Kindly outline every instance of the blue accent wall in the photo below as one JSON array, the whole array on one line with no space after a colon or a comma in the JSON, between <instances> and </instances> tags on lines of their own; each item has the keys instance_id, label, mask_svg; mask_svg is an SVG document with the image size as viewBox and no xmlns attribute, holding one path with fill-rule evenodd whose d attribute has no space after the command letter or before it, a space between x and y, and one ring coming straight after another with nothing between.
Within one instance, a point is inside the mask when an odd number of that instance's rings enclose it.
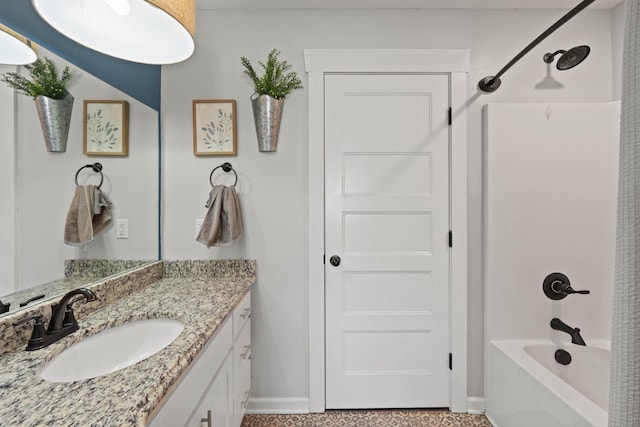
<instances>
[{"instance_id":1,"label":"blue accent wall","mask_svg":"<svg viewBox=\"0 0 640 427\"><path fill-rule=\"evenodd\" d=\"M82 46L56 31L40 17L33 7L30 0L0 0L0 22L57 55L127 94L157 111L160 111L161 85L161 66L136 63L115 58Z\"/></svg>"}]
</instances>

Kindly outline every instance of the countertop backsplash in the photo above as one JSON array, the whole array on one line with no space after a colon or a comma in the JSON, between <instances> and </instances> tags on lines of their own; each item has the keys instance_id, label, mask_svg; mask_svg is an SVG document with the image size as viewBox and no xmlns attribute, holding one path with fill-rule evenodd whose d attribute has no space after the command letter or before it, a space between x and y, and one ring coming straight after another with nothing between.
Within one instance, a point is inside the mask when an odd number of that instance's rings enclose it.
<instances>
[{"instance_id":1,"label":"countertop backsplash","mask_svg":"<svg viewBox=\"0 0 640 427\"><path fill-rule=\"evenodd\" d=\"M146 260L114 260L92 259L70 259L65 261L65 277L79 277L87 279L97 279L106 278L113 275L142 266L154 261Z\"/></svg>"},{"instance_id":2,"label":"countertop backsplash","mask_svg":"<svg viewBox=\"0 0 640 427\"><path fill-rule=\"evenodd\" d=\"M207 277L218 278L241 277L254 277L256 274L256 260L234 259L225 259L223 260L190 260L164 261L164 277L174 278L185 277Z\"/></svg>"}]
</instances>

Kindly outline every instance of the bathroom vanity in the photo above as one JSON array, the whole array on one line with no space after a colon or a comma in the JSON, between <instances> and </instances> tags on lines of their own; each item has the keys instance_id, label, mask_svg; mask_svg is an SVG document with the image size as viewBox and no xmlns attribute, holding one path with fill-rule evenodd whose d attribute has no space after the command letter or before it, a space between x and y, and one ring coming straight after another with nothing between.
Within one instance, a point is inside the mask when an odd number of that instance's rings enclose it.
<instances>
[{"instance_id":1,"label":"bathroom vanity","mask_svg":"<svg viewBox=\"0 0 640 427\"><path fill-rule=\"evenodd\" d=\"M4 343L18 342L19 347L0 356L0 417L3 425L24 427L50 425L85 426L195 426L208 425L235 427L240 425L249 396L251 355L250 339L251 287L255 280L255 261L235 260L183 261L160 262L89 286L100 300L92 303L75 303L80 330L43 349L28 352L24 350L30 325L12 326L15 321L40 311L47 322L52 301L42 303L25 312L16 313L0 318L0 336ZM155 354L131 366L99 377L73 382L52 382L40 378L41 369L59 354L84 339L108 329L134 321L150 318L174 319L184 324L184 329L173 342Z\"/></svg>"},{"instance_id":2,"label":"bathroom vanity","mask_svg":"<svg viewBox=\"0 0 640 427\"><path fill-rule=\"evenodd\" d=\"M149 427L201 426L214 427L240 427L248 401L250 392L250 371L251 355L250 332L251 296L249 291L240 303L219 329L176 386L172 392L168 393L162 404L152 417Z\"/></svg>"}]
</instances>

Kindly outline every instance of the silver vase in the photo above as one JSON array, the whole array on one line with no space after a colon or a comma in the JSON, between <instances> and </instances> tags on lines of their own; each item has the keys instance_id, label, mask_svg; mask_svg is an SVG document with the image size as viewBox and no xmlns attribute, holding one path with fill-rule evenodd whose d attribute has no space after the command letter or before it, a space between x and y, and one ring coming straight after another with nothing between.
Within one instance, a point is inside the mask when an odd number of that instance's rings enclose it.
<instances>
[{"instance_id":1,"label":"silver vase","mask_svg":"<svg viewBox=\"0 0 640 427\"><path fill-rule=\"evenodd\" d=\"M74 99L71 94L67 93L63 99L55 99L40 95L35 98L35 102L44 138L47 151L52 152L65 152L70 124L72 110Z\"/></svg>"},{"instance_id":2,"label":"silver vase","mask_svg":"<svg viewBox=\"0 0 640 427\"><path fill-rule=\"evenodd\" d=\"M278 137L284 103L284 98L278 99L272 97L268 95L261 95L256 98L251 98L255 125L259 150L261 152L272 152L277 150Z\"/></svg>"}]
</instances>

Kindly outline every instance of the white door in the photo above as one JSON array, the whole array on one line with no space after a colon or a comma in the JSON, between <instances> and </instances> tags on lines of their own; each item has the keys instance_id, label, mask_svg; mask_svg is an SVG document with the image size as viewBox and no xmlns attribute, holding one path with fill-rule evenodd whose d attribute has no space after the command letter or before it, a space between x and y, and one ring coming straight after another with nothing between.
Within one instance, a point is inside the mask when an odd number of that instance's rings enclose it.
<instances>
[{"instance_id":1,"label":"white door","mask_svg":"<svg viewBox=\"0 0 640 427\"><path fill-rule=\"evenodd\" d=\"M448 112L449 106L449 80L447 75L327 75L325 79L325 233L326 265L326 408L448 407L450 402L449 339L449 140ZM330 261L332 256L340 257L340 265L334 266Z\"/></svg>"}]
</instances>

